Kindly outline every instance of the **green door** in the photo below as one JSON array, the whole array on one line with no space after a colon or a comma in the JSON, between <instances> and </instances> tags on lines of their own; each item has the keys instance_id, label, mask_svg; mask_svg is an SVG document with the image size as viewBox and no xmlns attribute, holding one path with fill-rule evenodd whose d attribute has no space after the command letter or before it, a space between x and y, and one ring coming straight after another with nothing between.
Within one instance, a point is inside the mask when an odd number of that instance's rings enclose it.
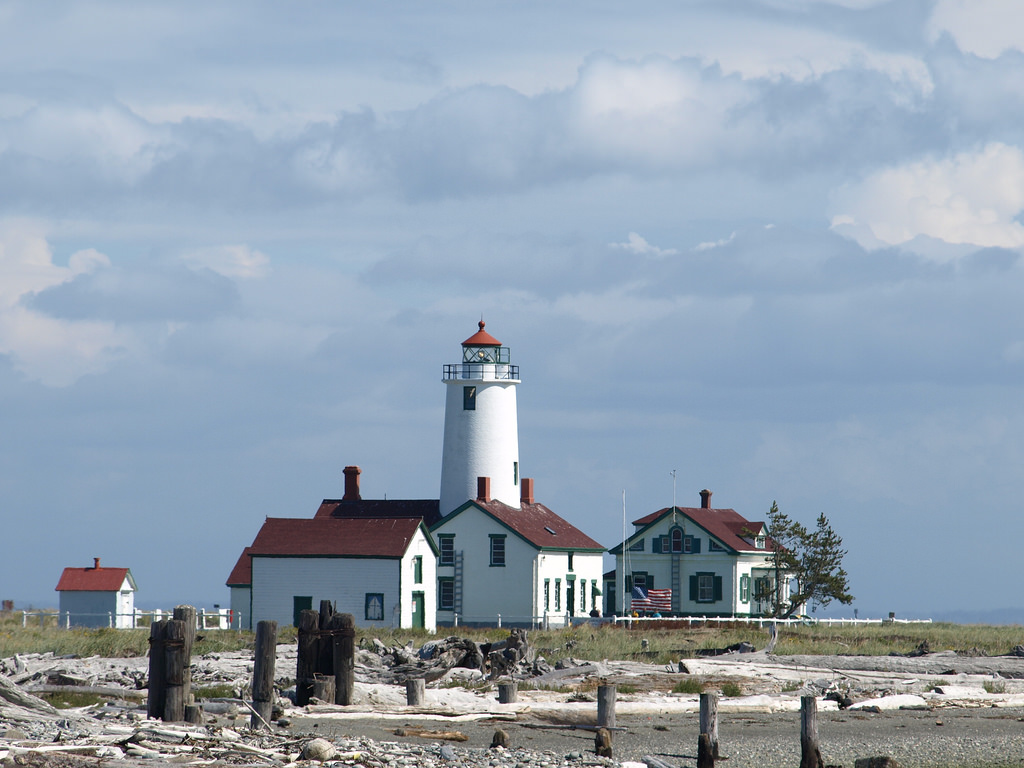
<instances>
[{"instance_id":1,"label":"green door","mask_svg":"<svg viewBox=\"0 0 1024 768\"><path fill-rule=\"evenodd\" d=\"M418 629L425 629L425 623L424 592L412 592L412 627Z\"/></svg>"},{"instance_id":2,"label":"green door","mask_svg":"<svg viewBox=\"0 0 1024 768\"><path fill-rule=\"evenodd\" d=\"M298 627L300 622L301 610L312 609L312 596L293 596L293 626Z\"/></svg>"}]
</instances>

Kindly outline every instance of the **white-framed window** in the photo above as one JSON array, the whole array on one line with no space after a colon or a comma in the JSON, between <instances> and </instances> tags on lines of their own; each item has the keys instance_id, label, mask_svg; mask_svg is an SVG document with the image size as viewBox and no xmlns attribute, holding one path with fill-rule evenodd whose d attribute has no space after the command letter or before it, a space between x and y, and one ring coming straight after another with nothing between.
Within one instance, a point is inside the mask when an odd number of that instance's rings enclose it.
<instances>
[{"instance_id":1,"label":"white-framed window","mask_svg":"<svg viewBox=\"0 0 1024 768\"><path fill-rule=\"evenodd\" d=\"M505 548L506 536L503 534L490 534L490 566L495 567L505 567Z\"/></svg>"},{"instance_id":2,"label":"white-framed window","mask_svg":"<svg viewBox=\"0 0 1024 768\"><path fill-rule=\"evenodd\" d=\"M443 577L438 579L438 610L454 610L454 579L449 577Z\"/></svg>"},{"instance_id":3,"label":"white-framed window","mask_svg":"<svg viewBox=\"0 0 1024 768\"><path fill-rule=\"evenodd\" d=\"M712 602L714 599L714 575L709 573L702 573L698 575L698 594L697 598L698 602Z\"/></svg>"}]
</instances>

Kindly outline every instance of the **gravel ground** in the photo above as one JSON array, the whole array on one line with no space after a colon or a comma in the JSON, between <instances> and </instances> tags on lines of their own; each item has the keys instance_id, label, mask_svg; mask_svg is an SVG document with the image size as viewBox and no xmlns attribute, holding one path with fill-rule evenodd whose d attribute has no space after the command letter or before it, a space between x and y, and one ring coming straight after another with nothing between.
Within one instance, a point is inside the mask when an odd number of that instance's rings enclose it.
<instances>
[{"instance_id":1,"label":"gravel ground","mask_svg":"<svg viewBox=\"0 0 1024 768\"><path fill-rule=\"evenodd\" d=\"M876 713L818 712L819 743L825 764L853 767L856 758L886 755L897 759L904 768L923 767L1024 766L1024 710L981 708L932 711L896 711ZM360 738L404 743L439 750L441 742L451 744L460 758L459 763L496 766L576 763L594 758L594 734L585 730L531 728L524 722L487 722L459 723L455 729L469 737L464 743L442 742L427 738L395 735L403 722L370 718L357 720L332 721L295 719L289 730L319 735L329 739ZM800 713L779 714L719 714L720 751L728 768L792 768L800 763ZM615 761L640 761L644 755L653 755L676 766L695 766L698 729L697 716L618 716L617 725L625 729L613 733L613 748ZM511 750L504 755L487 750L497 727L509 733ZM518 748L548 754L546 758L515 753ZM448 728L443 723L409 723L438 730Z\"/></svg>"}]
</instances>

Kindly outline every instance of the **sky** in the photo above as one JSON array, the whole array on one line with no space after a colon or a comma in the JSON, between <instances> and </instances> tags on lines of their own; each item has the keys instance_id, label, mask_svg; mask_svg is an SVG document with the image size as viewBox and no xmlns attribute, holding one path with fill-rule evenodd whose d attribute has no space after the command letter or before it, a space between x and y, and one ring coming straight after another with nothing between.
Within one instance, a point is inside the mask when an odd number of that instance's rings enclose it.
<instances>
[{"instance_id":1,"label":"sky","mask_svg":"<svg viewBox=\"0 0 1024 768\"><path fill-rule=\"evenodd\" d=\"M321 499L341 497L344 465L361 466L363 498L438 498L446 363L454 363L481 316L522 370L518 394L521 474L535 479L537 499L610 548L630 521L672 504L699 506L699 490L713 490L713 504L761 521L772 504L807 525L823 512L843 539L854 604L828 613L1024 621L1017 569L1024 532L1024 7L1012 0L691 0L565 3L139 2L0 0L0 596L21 606L53 606L63 566L130 566L144 607L228 604L227 574L266 517L312 517Z\"/></svg>"}]
</instances>

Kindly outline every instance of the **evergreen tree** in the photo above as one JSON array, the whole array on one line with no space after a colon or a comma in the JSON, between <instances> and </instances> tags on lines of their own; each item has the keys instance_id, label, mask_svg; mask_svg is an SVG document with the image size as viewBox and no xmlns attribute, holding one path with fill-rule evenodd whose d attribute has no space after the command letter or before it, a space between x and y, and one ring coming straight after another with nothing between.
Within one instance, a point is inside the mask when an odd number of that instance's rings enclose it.
<instances>
[{"instance_id":1,"label":"evergreen tree","mask_svg":"<svg viewBox=\"0 0 1024 768\"><path fill-rule=\"evenodd\" d=\"M774 569L774 592L770 600L770 615L782 618L789 617L804 605L809 605L812 611L835 600L843 604L850 604L854 597L849 593L848 574L842 566L843 557L848 553L842 547L842 539L834 530L824 514L819 515L815 529L811 531L778 509L777 503L773 502L766 522L771 542L771 562ZM795 580L796 584L787 601L783 599L783 584L790 579Z\"/></svg>"}]
</instances>

